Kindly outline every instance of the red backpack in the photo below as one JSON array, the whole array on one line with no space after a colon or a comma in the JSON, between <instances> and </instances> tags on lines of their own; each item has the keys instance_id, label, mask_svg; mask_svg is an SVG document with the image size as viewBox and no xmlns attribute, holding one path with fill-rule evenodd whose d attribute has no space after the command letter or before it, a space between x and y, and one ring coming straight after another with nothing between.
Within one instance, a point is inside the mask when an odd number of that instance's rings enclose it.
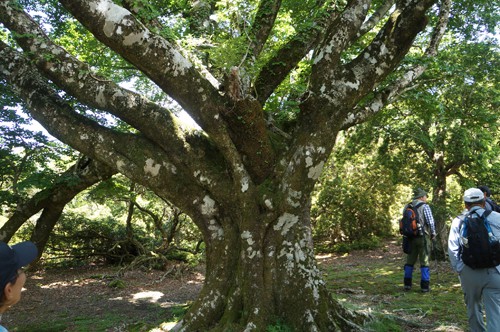
<instances>
[{"instance_id":1,"label":"red backpack","mask_svg":"<svg viewBox=\"0 0 500 332\"><path fill-rule=\"evenodd\" d=\"M413 206L411 202L406 206L403 212L403 216L400 221L399 228L400 234L404 236L409 238L413 238L418 237L423 235L423 225L420 224L419 221L417 210L424 202L420 202Z\"/></svg>"}]
</instances>

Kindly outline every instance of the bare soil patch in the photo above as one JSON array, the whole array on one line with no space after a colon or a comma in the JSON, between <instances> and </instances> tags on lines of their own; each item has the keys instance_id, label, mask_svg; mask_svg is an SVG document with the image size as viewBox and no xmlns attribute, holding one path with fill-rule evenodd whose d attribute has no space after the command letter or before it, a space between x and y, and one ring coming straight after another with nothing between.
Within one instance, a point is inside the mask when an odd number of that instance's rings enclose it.
<instances>
[{"instance_id":1,"label":"bare soil patch","mask_svg":"<svg viewBox=\"0 0 500 332\"><path fill-rule=\"evenodd\" d=\"M21 302L3 315L2 323L11 330L23 331L18 326L25 326L31 324L41 324L45 322L70 321L77 321L83 318L94 317L97 322L106 315L113 314L123 317L122 321L124 325L139 319L146 321L150 319L154 321L161 317L165 318L169 317L169 309L195 299L201 288L204 279L203 266L192 269L186 270L180 266L169 268L168 272L155 270L148 271L134 270L118 273L119 269L115 267L90 266L76 268L62 269L51 269L34 272L28 272L28 279L26 283ZM74 331L70 327L67 331ZM74 332L79 330L75 327Z\"/></svg>"}]
</instances>

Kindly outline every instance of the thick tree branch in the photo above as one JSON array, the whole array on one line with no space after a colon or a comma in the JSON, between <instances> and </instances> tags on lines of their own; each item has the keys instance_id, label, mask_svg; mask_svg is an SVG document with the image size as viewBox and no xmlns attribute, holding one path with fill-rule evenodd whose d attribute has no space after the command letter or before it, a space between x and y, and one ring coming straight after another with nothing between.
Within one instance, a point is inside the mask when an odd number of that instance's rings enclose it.
<instances>
[{"instance_id":1,"label":"thick tree branch","mask_svg":"<svg viewBox=\"0 0 500 332\"><path fill-rule=\"evenodd\" d=\"M255 97L261 105L264 105L268 98L274 92L276 88L297 65L319 42L322 36L322 29L330 22L335 20L338 14L333 12L318 20L318 22L301 29L293 36L289 39L287 43L278 50L274 56L270 58L261 70L255 80L254 87Z\"/></svg>"},{"instance_id":2,"label":"thick tree branch","mask_svg":"<svg viewBox=\"0 0 500 332\"><path fill-rule=\"evenodd\" d=\"M281 6L281 0L261 0L250 32L250 49L252 57L249 63L254 63L255 59L257 59L261 52L265 44L274 25L278 13Z\"/></svg>"},{"instance_id":3,"label":"thick tree branch","mask_svg":"<svg viewBox=\"0 0 500 332\"><path fill-rule=\"evenodd\" d=\"M37 73L36 69L20 56L8 48L0 49L0 77L6 79L13 88L25 101L33 118L39 121L50 133L91 158L99 160L137 182L152 189L156 193L174 203L188 213L198 214L200 211L193 211L192 199L186 198L193 193L198 193L201 198L207 194L197 182L207 180L199 179L205 174L194 174L187 169L175 166L162 149L154 145L147 139L139 135L120 133L105 127L73 111L47 84Z\"/></svg>"},{"instance_id":4,"label":"thick tree branch","mask_svg":"<svg viewBox=\"0 0 500 332\"><path fill-rule=\"evenodd\" d=\"M411 88L412 84L422 75L427 68L428 62L437 54L439 44L446 30L449 18L451 7L451 0L442 0L441 3L438 22L433 30L432 36L424 56L427 61L414 66L405 72L403 76L389 85L388 87L377 93L365 104L356 107L353 111L353 116L347 118L341 129L346 129L367 120L368 118L382 110L385 106L391 103L398 97Z\"/></svg>"},{"instance_id":5,"label":"thick tree branch","mask_svg":"<svg viewBox=\"0 0 500 332\"><path fill-rule=\"evenodd\" d=\"M338 68L334 68L332 72L327 72L321 75L318 70L318 81L321 85L315 84L313 92L322 100L326 110L331 109L342 109L341 117L334 112L333 116L340 120L346 115L350 118L355 116L350 111L359 101L363 97L383 80L400 62L408 51L417 35L427 24L426 12L436 0L426 0L406 7L401 11L395 11L384 27L370 45L366 48L352 61ZM320 55L320 60L317 64L321 63L324 57ZM350 102L345 102L347 95Z\"/></svg>"},{"instance_id":6,"label":"thick tree branch","mask_svg":"<svg viewBox=\"0 0 500 332\"><path fill-rule=\"evenodd\" d=\"M81 102L93 108L100 109L111 113L138 130L161 146L175 151L179 154L188 153L183 147L185 142L180 139L180 131L177 123L171 112L144 98L138 94L122 88L111 81L92 72L87 64L81 62L50 40L36 23L24 12L15 8L0 12L0 19L10 30L15 32L14 36L26 53L32 58L39 69L52 81L59 87L75 97Z\"/></svg>"},{"instance_id":7,"label":"thick tree branch","mask_svg":"<svg viewBox=\"0 0 500 332\"><path fill-rule=\"evenodd\" d=\"M125 9L116 5L111 0L101 0L98 4L94 1L76 0L59 0L63 5L98 39L137 67L151 79L164 91L179 103L186 112L209 134L210 138L218 147L231 167L232 176L242 181L248 181L249 175L241 165L244 164L226 128L226 124L220 116L227 107L225 103L229 101L221 96L216 88L205 78L166 40L151 33Z\"/></svg>"},{"instance_id":8,"label":"thick tree branch","mask_svg":"<svg viewBox=\"0 0 500 332\"><path fill-rule=\"evenodd\" d=\"M15 211L12 215L0 230L0 239L5 242L8 242L18 229L30 218L41 210L54 210L62 212L62 210L77 194L98 182L108 179L117 172L104 164L88 158L84 157L60 175L55 181L53 185L37 193L27 201L18 204ZM38 219L37 224L41 225L37 228L49 227L53 227L57 221L52 218L47 218L48 215L56 215L60 212L53 213L47 212ZM45 243L36 242L38 247L42 252Z\"/></svg>"},{"instance_id":9,"label":"thick tree branch","mask_svg":"<svg viewBox=\"0 0 500 332\"><path fill-rule=\"evenodd\" d=\"M364 22L359 31L358 36L361 36L365 34L372 29L376 25L380 22L383 17L387 14L391 7L395 4L395 0L387 0L379 6L375 12L371 15L369 19Z\"/></svg>"},{"instance_id":10,"label":"thick tree branch","mask_svg":"<svg viewBox=\"0 0 500 332\"><path fill-rule=\"evenodd\" d=\"M126 9L115 4L109 0L96 1L76 0L59 0L61 4L99 40L119 54L143 72L164 91L181 105L202 128L215 140L222 144L225 134L224 128L217 116L224 105L224 100L219 93L217 88L212 85L209 80L202 76L192 64L168 41L158 36L153 34ZM200 95L202 98L192 98L193 95Z\"/></svg>"},{"instance_id":11,"label":"thick tree branch","mask_svg":"<svg viewBox=\"0 0 500 332\"><path fill-rule=\"evenodd\" d=\"M9 15L2 11L0 17L7 26L17 32L19 42L36 61L37 66L54 82L63 89L91 107L97 108L107 111L125 121L164 149L177 167L182 169L191 167L193 163L203 166L198 167L198 171L206 177L211 178L220 183L228 180L220 177L220 173L210 172L224 163L218 161L218 165L210 165L201 149L207 148L211 149L208 142L203 143L206 137L197 135L190 138L180 130L178 121L169 111L135 93L120 87L114 83L91 73L87 65L79 61L51 41L28 15L21 11L14 8L9 8ZM199 141L194 145L189 146L188 141L192 142L194 140ZM192 161L186 165L186 156Z\"/></svg>"},{"instance_id":12,"label":"thick tree branch","mask_svg":"<svg viewBox=\"0 0 500 332\"><path fill-rule=\"evenodd\" d=\"M311 91L321 90L321 83L325 78L325 73L332 73L338 65L342 52L351 44L352 40L358 36L358 32L368 11L371 0L355 0L350 2L340 16L330 25L324 38L318 49L315 53L314 64L312 72ZM333 77L327 75L326 79L333 79Z\"/></svg>"}]
</instances>

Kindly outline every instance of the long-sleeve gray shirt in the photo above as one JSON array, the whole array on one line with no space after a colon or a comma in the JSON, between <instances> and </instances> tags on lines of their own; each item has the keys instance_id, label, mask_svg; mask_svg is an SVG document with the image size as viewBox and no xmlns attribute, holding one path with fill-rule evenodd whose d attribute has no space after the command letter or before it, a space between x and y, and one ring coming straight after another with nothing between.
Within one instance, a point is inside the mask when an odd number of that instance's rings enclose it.
<instances>
[{"instance_id":1,"label":"long-sleeve gray shirt","mask_svg":"<svg viewBox=\"0 0 500 332\"><path fill-rule=\"evenodd\" d=\"M452 222L448 240L448 249L449 259L452 267L456 272L460 273L464 267L464 263L459 256L459 249L462 243L461 236L461 226L462 222L460 218L456 217ZM495 212L491 212L487 219L491 227L492 232L496 240L500 240L500 213ZM470 213L479 215L480 217L486 210L478 206L474 206L470 209ZM500 265L496 266L496 268L500 274Z\"/></svg>"}]
</instances>

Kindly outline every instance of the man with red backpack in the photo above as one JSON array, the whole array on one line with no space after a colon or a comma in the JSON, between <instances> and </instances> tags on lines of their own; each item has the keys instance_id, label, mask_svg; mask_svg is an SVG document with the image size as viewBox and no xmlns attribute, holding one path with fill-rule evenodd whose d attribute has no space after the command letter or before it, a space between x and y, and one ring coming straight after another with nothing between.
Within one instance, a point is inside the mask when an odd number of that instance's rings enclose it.
<instances>
[{"instance_id":1,"label":"man with red backpack","mask_svg":"<svg viewBox=\"0 0 500 332\"><path fill-rule=\"evenodd\" d=\"M429 267L430 263L430 258L431 242L436 236L434 219L430 207L427 203L427 193L421 188L416 188L413 194L413 198L412 202L406 205L403 211L403 219L409 210L417 222L415 234L411 235L403 233L403 231L400 227L400 232L405 236L405 240L409 241L408 246L409 246L404 269L404 290L409 291L412 287L412 276L415 264L418 258L420 263L421 279L420 286L422 292L429 292L430 288L430 271Z\"/></svg>"}]
</instances>

